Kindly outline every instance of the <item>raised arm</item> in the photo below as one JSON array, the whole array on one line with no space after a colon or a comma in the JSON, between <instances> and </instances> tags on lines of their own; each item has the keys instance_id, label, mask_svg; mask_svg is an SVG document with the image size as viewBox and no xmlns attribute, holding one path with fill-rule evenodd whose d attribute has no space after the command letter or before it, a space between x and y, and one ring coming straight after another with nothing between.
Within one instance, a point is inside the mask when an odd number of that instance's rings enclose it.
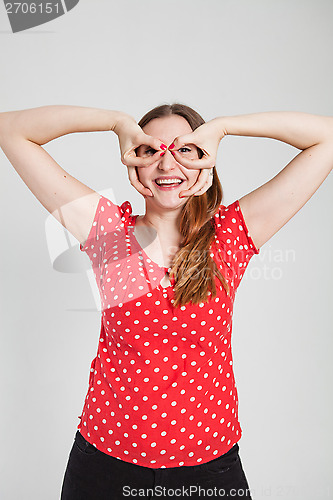
<instances>
[{"instance_id":1,"label":"raised arm","mask_svg":"<svg viewBox=\"0 0 333 500\"><path fill-rule=\"evenodd\" d=\"M240 198L239 202L246 223L255 245L259 248L266 242L298 212L317 190L333 168L333 117L316 115L299 112L276 111L215 118L198 128L191 134L178 138L174 141L177 149L186 142L193 142L205 152L203 160L185 161L175 152L175 158L186 167L191 168L200 168L201 161L204 168L214 166L218 145L222 138L228 135L263 137L279 140L302 150L298 155L273 178L255 190Z\"/></svg>"},{"instance_id":2,"label":"raised arm","mask_svg":"<svg viewBox=\"0 0 333 500\"><path fill-rule=\"evenodd\" d=\"M239 202L250 233L257 247L261 247L266 242L298 212L318 189L333 168L333 117L327 116L321 116L298 112L268 112L236 117L231 117L225 120L225 126L228 135L238 135L273 138L289 144L303 151L298 155L273 178L255 190L242 197Z\"/></svg>"},{"instance_id":3,"label":"raised arm","mask_svg":"<svg viewBox=\"0 0 333 500\"><path fill-rule=\"evenodd\" d=\"M132 150L141 140L158 150L161 143L155 139L145 135L132 117L123 112L77 106L55 105L16 111L4 112L0 113L0 146L15 169L27 186L44 207L65 227L77 238L80 243L84 243L89 233L100 195L65 171L41 146L54 139L67 134L76 132L113 131L118 135L122 157ZM155 161L152 156L149 161Z\"/></svg>"}]
</instances>

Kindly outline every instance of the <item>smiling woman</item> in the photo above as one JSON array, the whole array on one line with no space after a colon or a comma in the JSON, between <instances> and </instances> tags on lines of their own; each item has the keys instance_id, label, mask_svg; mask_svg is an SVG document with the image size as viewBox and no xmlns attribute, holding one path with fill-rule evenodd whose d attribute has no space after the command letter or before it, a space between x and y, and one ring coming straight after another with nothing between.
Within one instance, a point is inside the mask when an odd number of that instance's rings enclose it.
<instances>
[{"instance_id":1,"label":"smiling woman","mask_svg":"<svg viewBox=\"0 0 333 500\"><path fill-rule=\"evenodd\" d=\"M184 176L180 177L175 175L165 175L158 177L152 180L159 186L164 186L167 188L177 187L182 183L187 180ZM179 149L179 153L183 154L189 158L194 159L199 158L196 146L193 145L192 148L188 147L183 147ZM150 148L147 149L143 147L139 147L137 151L137 156L147 157L156 152ZM160 154L160 156L164 156L168 153L173 154L173 152L168 150ZM173 126L174 119L172 116L172 120L171 124L169 119L168 121L170 126ZM165 123L166 127L169 124Z\"/></svg>"},{"instance_id":2,"label":"smiling woman","mask_svg":"<svg viewBox=\"0 0 333 500\"><path fill-rule=\"evenodd\" d=\"M238 416L238 396L233 369L232 341L233 309L236 293L251 258L259 252L259 248L305 204L331 171L333 163L333 118L293 112L276 112L216 118L206 123L198 113L184 104L158 106L147 113L139 122L122 112L67 106L50 106L14 112L0 113L0 144L7 157L28 187L47 210L76 237L91 263L101 298L101 327L96 357L91 362L88 389L64 477L61 500L123 498L123 488L152 488L160 482L167 487L201 489L190 498L202 498L203 489L224 491L223 495L237 499L252 498L238 451L242 430ZM41 146L49 141L70 132L109 130L118 135L122 163L126 165L131 183L145 199L145 215L133 214L130 200L118 205L86 186L63 170ZM254 191L226 206L222 204L222 188L215 167L216 154L221 139L228 134L273 137L303 150L279 174Z\"/></svg>"},{"instance_id":3,"label":"smiling woman","mask_svg":"<svg viewBox=\"0 0 333 500\"><path fill-rule=\"evenodd\" d=\"M155 228L168 262L168 241L174 250L176 241L180 249L173 256L170 274L175 280L175 293L174 306L181 306L189 302L198 303L206 301L208 296L216 297L216 275L228 294L229 286L222 272L222 262L218 267L209 250L216 232L211 218L216 214L222 198L222 188L214 164L200 170L196 168L186 168L177 161L171 147L176 137L190 133L206 122L197 112L183 104L157 106L145 115L138 123L146 134L158 138L169 147L161 154L161 158L148 167L136 167L137 180L151 191L151 196L145 196L146 214L140 222ZM197 160L203 157L203 152L194 144L189 143L178 148L179 157L189 160ZM141 145L136 151L138 157L150 156L154 150ZM173 183L169 186L165 185L167 179L173 180L175 178L181 179L180 183Z\"/></svg>"}]
</instances>

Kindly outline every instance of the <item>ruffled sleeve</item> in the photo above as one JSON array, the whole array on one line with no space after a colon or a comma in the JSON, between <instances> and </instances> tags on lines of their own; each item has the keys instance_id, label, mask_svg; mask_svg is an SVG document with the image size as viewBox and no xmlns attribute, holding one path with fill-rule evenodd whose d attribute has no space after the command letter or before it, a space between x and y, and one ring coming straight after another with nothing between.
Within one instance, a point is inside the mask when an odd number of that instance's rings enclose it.
<instances>
[{"instance_id":1,"label":"ruffled sleeve","mask_svg":"<svg viewBox=\"0 0 333 500\"><path fill-rule=\"evenodd\" d=\"M255 245L249 232L238 200L227 206L220 205L219 209L214 218L215 222L216 234L218 248L222 258L233 272L234 291L238 288L245 271L250 260L254 254L259 254L260 250Z\"/></svg>"},{"instance_id":2,"label":"ruffled sleeve","mask_svg":"<svg viewBox=\"0 0 333 500\"><path fill-rule=\"evenodd\" d=\"M107 198L101 195L96 210L93 222L85 244L80 246L80 250L85 252L90 257L93 269L100 269L107 246L110 233L115 231L119 226L123 226L125 221L132 214L132 208L130 202L126 200L120 207Z\"/></svg>"}]
</instances>

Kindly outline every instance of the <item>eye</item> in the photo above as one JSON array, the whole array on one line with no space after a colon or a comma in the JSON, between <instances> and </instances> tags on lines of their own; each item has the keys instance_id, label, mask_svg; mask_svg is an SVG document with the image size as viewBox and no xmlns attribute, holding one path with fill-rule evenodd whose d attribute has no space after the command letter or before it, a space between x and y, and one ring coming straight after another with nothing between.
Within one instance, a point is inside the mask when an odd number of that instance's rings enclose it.
<instances>
[{"instance_id":1,"label":"eye","mask_svg":"<svg viewBox=\"0 0 333 500\"><path fill-rule=\"evenodd\" d=\"M156 152L157 151L152 148L148 148L145 150L145 154L154 155Z\"/></svg>"},{"instance_id":2,"label":"eye","mask_svg":"<svg viewBox=\"0 0 333 500\"><path fill-rule=\"evenodd\" d=\"M183 146L185 147L181 147L178 151L181 153L190 153L192 150L190 148Z\"/></svg>"}]
</instances>

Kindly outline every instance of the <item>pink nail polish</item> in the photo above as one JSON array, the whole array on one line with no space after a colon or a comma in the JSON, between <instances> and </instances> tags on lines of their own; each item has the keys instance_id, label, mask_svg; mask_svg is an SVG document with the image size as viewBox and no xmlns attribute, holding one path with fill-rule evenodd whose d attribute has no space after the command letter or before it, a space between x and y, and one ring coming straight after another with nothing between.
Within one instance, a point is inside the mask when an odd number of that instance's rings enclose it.
<instances>
[{"instance_id":1,"label":"pink nail polish","mask_svg":"<svg viewBox=\"0 0 333 500\"><path fill-rule=\"evenodd\" d=\"M161 144L160 148L161 146L161 149L167 149L167 146L165 144Z\"/></svg>"},{"instance_id":2,"label":"pink nail polish","mask_svg":"<svg viewBox=\"0 0 333 500\"><path fill-rule=\"evenodd\" d=\"M176 147L175 146L173 142L169 147L169 149Z\"/></svg>"},{"instance_id":3,"label":"pink nail polish","mask_svg":"<svg viewBox=\"0 0 333 500\"><path fill-rule=\"evenodd\" d=\"M162 156L166 153L164 152L163 152L159 155Z\"/></svg>"}]
</instances>

